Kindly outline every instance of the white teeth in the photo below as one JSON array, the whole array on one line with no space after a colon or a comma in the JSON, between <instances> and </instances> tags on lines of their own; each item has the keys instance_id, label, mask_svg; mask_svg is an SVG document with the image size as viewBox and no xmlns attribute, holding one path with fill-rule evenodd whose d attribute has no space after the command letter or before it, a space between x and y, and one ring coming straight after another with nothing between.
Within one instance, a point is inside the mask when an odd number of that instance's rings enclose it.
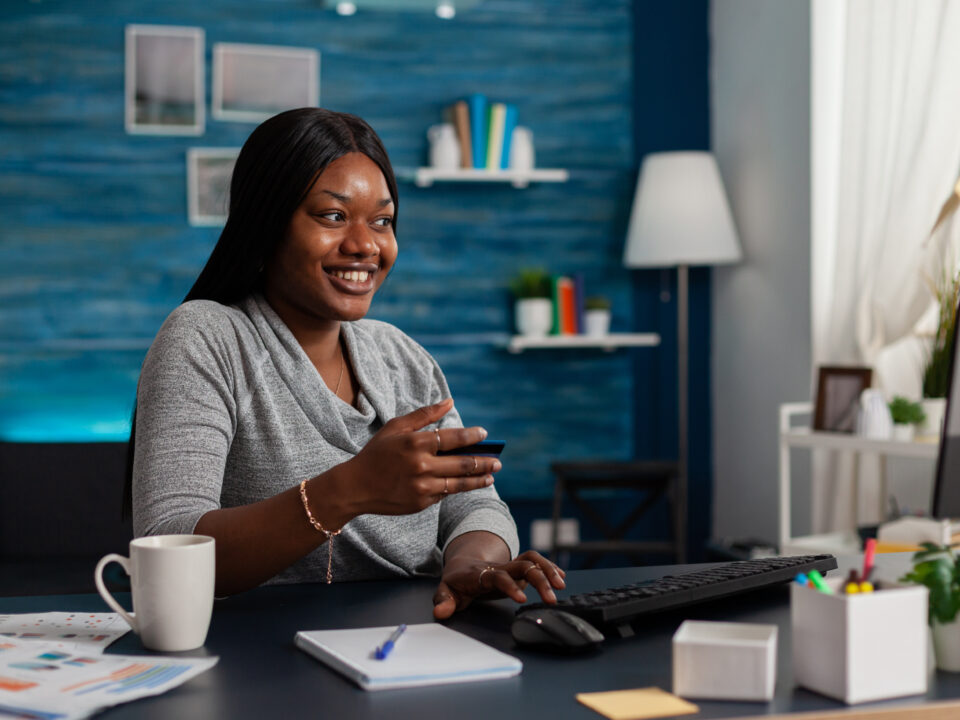
<instances>
[{"instance_id":1,"label":"white teeth","mask_svg":"<svg viewBox=\"0 0 960 720\"><path fill-rule=\"evenodd\" d=\"M356 282L366 282L369 276L368 271L346 271L336 270L331 273L336 277L346 280Z\"/></svg>"}]
</instances>

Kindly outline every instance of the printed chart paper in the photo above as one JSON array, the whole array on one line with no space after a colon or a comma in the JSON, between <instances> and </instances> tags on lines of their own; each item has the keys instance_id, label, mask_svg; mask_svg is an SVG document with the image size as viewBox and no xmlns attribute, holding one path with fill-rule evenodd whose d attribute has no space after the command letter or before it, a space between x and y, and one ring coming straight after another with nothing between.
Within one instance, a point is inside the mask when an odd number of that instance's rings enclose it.
<instances>
[{"instance_id":1,"label":"printed chart paper","mask_svg":"<svg viewBox=\"0 0 960 720\"><path fill-rule=\"evenodd\" d=\"M215 665L218 658L176 658L160 656L129 656L97 653L69 652L60 648L60 644L0 636L0 713L58 720L72 720L85 717L104 708L144 697L160 694L185 682Z\"/></svg>"},{"instance_id":2,"label":"printed chart paper","mask_svg":"<svg viewBox=\"0 0 960 720\"><path fill-rule=\"evenodd\" d=\"M0 639L13 638L63 643L62 649L74 648L85 649L87 653L100 653L110 644L131 630L129 625L119 614L106 612L49 612L45 613L10 614L0 614Z\"/></svg>"}]
</instances>

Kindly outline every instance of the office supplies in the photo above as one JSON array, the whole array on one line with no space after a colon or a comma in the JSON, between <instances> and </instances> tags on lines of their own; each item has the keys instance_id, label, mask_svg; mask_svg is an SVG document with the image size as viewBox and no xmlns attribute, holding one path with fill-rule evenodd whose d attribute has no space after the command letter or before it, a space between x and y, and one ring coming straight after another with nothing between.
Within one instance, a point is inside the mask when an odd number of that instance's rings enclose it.
<instances>
[{"instance_id":1,"label":"office supplies","mask_svg":"<svg viewBox=\"0 0 960 720\"><path fill-rule=\"evenodd\" d=\"M863 570L860 579L862 581L867 581L872 572L875 559L875 554L877 542L875 538L869 538L866 540L864 553Z\"/></svg>"},{"instance_id":2,"label":"office supplies","mask_svg":"<svg viewBox=\"0 0 960 720\"><path fill-rule=\"evenodd\" d=\"M686 621L682 623L672 639L673 693L686 698L725 700L768 701L773 697L776 678L777 639L777 625L734 622Z\"/></svg>"},{"instance_id":3,"label":"office supplies","mask_svg":"<svg viewBox=\"0 0 960 720\"><path fill-rule=\"evenodd\" d=\"M793 676L796 683L816 692L850 704L923 693L927 690L928 668L927 587L919 585L884 585L880 591L848 595L836 593L828 594L796 585L790 586L793 663ZM838 588L843 581L838 578L827 580Z\"/></svg>"},{"instance_id":4,"label":"office supplies","mask_svg":"<svg viewBox=\"0 0 960 720\"><path fill-rule=\"evenodd\" d=\"M808 578L813 587L819 591L826 594L832 594L833 590L824 580L823 576L816 570L811 570L808 574Z\"/></svg>"},{"instance_id":5,"label":"office supplies","mask_svg":"<svg viewBox=\"0 0 960 720\"><path fill-rule=\"evenodd\" d=\"M562 652L583 652L597 648L604 639L603 635L585 620L575 615L551 607L515 615L511 628L511 634L519 645Z\"/></svg>"},{"instance_id":6,"label":"office supplies","mask_svg":"<svg viewBox=\"0 0 960 720\"><path fill-rule=\"evenodd\" d=\"M847 595L859 593L860 587L858 583L854 582L847 582L844 588Z\"/></svg>"},{"instance_id":7,"label":"office supplies","mask_svg":"<svg viewBox=\"0 0 960 720\"><path fill-rule=\"evenodd\" d=\"M377 661L372 650L393 627L382 627L298 632L295 637L296 646L353 681L367 691L504 678L520 674L523 664L517 659L438 623L408 624L403 643L403 663Z\"/></svg>"},{"instance_id":8,"label":"office supplies","mask_svg":"<svg viewBox=\"0 0 960 720\"><path fill-rule=\"evenodd\" d=\"M807 576L803 573L799 573L794 577L794 582L802 586L806 586L808 582Z\"/></svg>"},{"instance_id":9,"label":"office supplies","mask_svg":"<svg viewBox=\"0 0 960 720\"><path fill-rule=\"evenodd\" d=\"M0 636L59 643L82 651L89 654L100 654L109 645L130 631L130 627L118 613L94 612L48 612L36 613L0 614Z\"/></svg>"},{"instance_id":10,"label":"office supplies","mask_svg":"<svg viewBox=\"0 0 960 720\"><path fill-rule=\"evenodd\" d=\"M397 641L406 629L407 625L402 623L390 636L386 642L381 646L377 647L375 653L375 657L380 660L385 659L389 654Z\"/></svg>"},{"instance_id":11,"label":"office supplies","mask_svg":"<svg viewBox=\"0 0 960 720\"><path fill-rule=\"evenodd\" d=\"M542 602L527 604L518 609L517 614L550 606L581 616L597 627L612 626L623 636L632 635L629 623L646 613L662 611L789 581L799 573L819 569L825 572L837 567L836 557L829 555L812 555L810 556L774 557L725 563L688 573L673 575L633 584L594 591L559 599L556 605L548 606Z\"/></svg>"},{"instance_id":12,"label":"office supplies","mask_svg":"<svg viewBox=\"0 0 960 720\"><path fill-rule=\"evenodd\" d=\"M699 712L698 706L681 699L656 687L648 687L639 689L576 694L576 700L611 720L639 720L695 713Z\"/></svg>"},{"instance_id":13,"label":"office supplies","mask_svg":"<svg viewBox=\"0 0 960 720\"><path fill-rule=\"evenodd\" d=\"M505 442L496 440L484 440L474 444L447 450L441 450L437 452L437 456L462 455L468 455L488 457L498 457L502 452L505 446Z\"/></svg>"},{"instance_id":14,"label":"office supplies","mask_svg":"<svg viewBox=\"0 0 960 720\"><path fill-rule=\"evenodd\" d=\"M859 593L869 593L874 591L874 585L870 582L861 582L859 585Z\"/></svg>"}]
</instances>

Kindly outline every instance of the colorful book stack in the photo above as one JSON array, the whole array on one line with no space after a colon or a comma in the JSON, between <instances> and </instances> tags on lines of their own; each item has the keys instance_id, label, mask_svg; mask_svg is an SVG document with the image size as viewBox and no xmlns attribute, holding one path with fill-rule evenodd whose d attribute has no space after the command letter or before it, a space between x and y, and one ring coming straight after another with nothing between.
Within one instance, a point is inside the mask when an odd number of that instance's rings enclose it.
<instances>
[{"instance_id":1,"label":"colorful book stack","mask_svg":"<svg viewBox=\"0 0 960 720\"><path fill-rule=\"evenodd\" d=\"M585 333L584 312L584 284L582 274L577 273L572 276L560 275L553 277L552 295L553 307L553 321L551 334L558 335L573 335Z\"/></svg>"},{"instance_id":2,"label":"colorful book stack","mask_svg":"<svg viewBox=\"0 0 960 720\"><path fill-rule=\"evenodd\" d=\"M509 165L510 148L513 131L517 123L517 110L515 105L502 102L490 102L483 94L475 93L463 100L458 101L448 109L447 114L456 128L461 149L461 167L466 168L493 170L507 169Z\"/></svg>"}]
</instances>

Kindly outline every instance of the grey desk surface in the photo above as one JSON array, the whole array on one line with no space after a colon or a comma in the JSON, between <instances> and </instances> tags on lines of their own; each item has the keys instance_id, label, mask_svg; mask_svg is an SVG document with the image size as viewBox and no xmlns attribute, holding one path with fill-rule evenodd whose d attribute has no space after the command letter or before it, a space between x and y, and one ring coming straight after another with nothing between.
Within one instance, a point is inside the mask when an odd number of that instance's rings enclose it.
<instances>
[{"instance_id":1,"label":"grey desk surface","mask_svg":"<svg viewBox=\"0 0 960 720\"><path fill-rule=\"evenodd\" d=\"M251 718L304 716L331 718L443 718L495 720L540 717L595 719L601 717L574 700L575 693L656 686L671 689L671 637L684 618L770 623L779 625L778 679L775 699L769 703L699 702L701 719L805 711L840 711L845 706L792 685L788 591L782 586L653 616L641 624L634 638L608 640L601 651L590 656L558 657L518 649L508 633L514 609L509 600L481 603L454 617L449 626L522 659L523 674L513 679L391 691L366 693L294 647L293 636L299 630L430 622L434 582L427 580L264 587L217 602L205 648L185 655L207 654L221 657L213 670L162 696L129 703L107 711L106 718ZM104 603L94 594L0 598L0 612L106 611ZM567 592L582 592L662 575L683 569L662 567L570 572ZM960 698L960 675L935 673L926 699ZM131 633L110 647L109 653L146 654L138 638ZM922 696L861 707L894 708L924 702ZM883 558L880 577L897 577L896 558ZM119 594L121 602L129 604L129 596Z\"/></svg>"}]
</instances>

